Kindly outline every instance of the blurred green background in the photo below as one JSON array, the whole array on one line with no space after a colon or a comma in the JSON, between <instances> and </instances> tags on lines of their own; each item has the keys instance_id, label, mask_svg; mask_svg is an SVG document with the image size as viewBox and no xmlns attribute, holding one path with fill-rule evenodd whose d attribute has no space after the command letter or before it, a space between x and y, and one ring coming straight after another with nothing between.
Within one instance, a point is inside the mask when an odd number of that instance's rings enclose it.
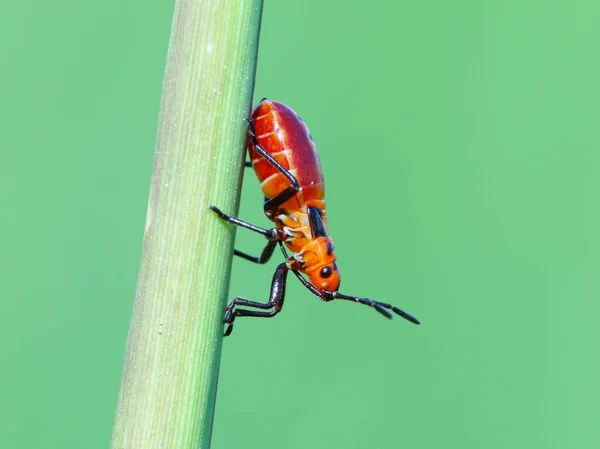
<instances>
[{"instance_id":1,"label":"blurred green background","mask_svg":"<svg viewBox=\"0 0 600 449\"><path fill-rule=\"evenodd\" d=\"M327 184L329 226L336 243L344 291L395 303L423 320L420 328L398 319L390 323L366 307L347 303L322 304L292 280L284 312L273 320L241 320L224 346L212 448L585 448L600 447L599 325L600 253L598 194L600 187L599 79L600 5L594 1L415 2L265 1L255 97L285 101L306 120L319 147ZM109 445L140 254L163 73L174 2L108 1L92 3L58 0L54 2L4 2L0 7L0 47L2 56L0 124L2 223L0 361L0 446L7 448L105 448ZM266 267L235 261L230 294L266 299L275 259ZM245 178L240 217L265 226L258 183L250 173ZM238 230L238 248L255 252L263 245L261 238Z\"/></svg>"}]
</instances>

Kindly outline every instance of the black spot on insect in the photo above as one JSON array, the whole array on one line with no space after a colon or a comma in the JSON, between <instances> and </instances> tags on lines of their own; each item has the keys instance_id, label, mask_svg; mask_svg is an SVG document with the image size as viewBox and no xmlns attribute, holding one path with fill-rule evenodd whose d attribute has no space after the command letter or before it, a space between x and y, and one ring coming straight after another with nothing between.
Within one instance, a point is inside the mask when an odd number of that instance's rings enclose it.
<instances>
[{"instance_id":1,"label":"black spot on insect","mask_svg":"<svg viewBox=\"0 0 600 449\"><path fill-rule=\"evenodd\" d=\"M320 272L320 276L325 279L330 277L332 275L333 271L331 268L332 267L326 266L328 267L323 267Z\"/></svg>"},{"instance_id":2,"label":"black spot on insect","mask_svg":"<svg viewBox=\"0 0 600 449\"><path fill-rule=\"evenodd\" d=\"M327 237L327 233L324 226L322 218L322 211L316 207L310 206L308 208L309 221L311 228L313 238L323 237Z\"/></svg>"},{"instance_id":3,"label":"black spot on insect","mask_svg":"<svg viewBox=\"0 0 600 449\"><path fill-rule=\"evenodd\" d=\"M329 255L333 254L334 248L334 246L332 242L329 242L327 246L327 255Z\"/></svg>"},{"instance_id":4,"label":"black spot on insect","mask_svg":"<svg viewBox=\"0 0 600 449\"><path fill-rule=\"evenodd\" d=\"M337 262L334 262L333 264L333 268L335 271L339 271L338 270Z\"/></svg>"}]
</instances>

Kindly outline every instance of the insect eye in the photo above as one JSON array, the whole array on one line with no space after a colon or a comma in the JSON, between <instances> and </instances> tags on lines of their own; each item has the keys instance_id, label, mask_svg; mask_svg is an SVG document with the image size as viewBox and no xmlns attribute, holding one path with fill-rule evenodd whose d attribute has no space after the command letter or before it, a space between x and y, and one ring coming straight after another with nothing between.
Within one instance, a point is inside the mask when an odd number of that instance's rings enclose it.
<instances>
[{"instance_id":1,"label":"insect eye","mask_svg":"<svg viewBox=\"0 0 600 449\"><path fill-rule=\"evenodd\" d=\"M332 275L332 271L331 267L328 267L328 266L321 269L320 276L323 278L328 278Z\"/></svg>"}]
</instances>

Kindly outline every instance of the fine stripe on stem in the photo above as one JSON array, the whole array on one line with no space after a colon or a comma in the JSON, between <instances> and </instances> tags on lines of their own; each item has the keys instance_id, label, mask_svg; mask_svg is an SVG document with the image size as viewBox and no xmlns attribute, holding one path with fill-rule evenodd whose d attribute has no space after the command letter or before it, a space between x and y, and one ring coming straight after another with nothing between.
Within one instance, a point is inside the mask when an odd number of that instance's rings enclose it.
<instances>
[{"instance_id":1,"label":"fine stripe on stem","mask_svg":"<svg viewBox=\"0 0 600 449\"><path fill-rule=\"evenodd\" d=\"M237 213L244 154L246 119L250 110L256 62L262 0L178 0L175 7L162 99L156 149L141 263L112 441L112 449L209 448L223 331L223 314L227 297L235 228L224 225L208 208L215 203L231 214Z\"/></svg>"}]
</instances>

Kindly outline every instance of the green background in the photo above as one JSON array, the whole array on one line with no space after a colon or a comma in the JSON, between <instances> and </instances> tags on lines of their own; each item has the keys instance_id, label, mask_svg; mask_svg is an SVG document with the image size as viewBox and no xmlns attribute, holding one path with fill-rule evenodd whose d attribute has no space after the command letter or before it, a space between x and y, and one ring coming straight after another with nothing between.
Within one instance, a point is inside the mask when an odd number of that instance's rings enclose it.
<instances>
[{"instance_id":1,"label":"green background","mask_svg":"<svg viewBox=\"0 0 600 449\"><path fill-rule=\"evenodd\" d=\"M265 1L255 98L266 96L290 104L309 125L319 148L327 182L328 216L343 276L342 291L393 302L423 320L420 328L398 319L390 323L366 307L348 303L321 303L292 280L284 312L273 320L242 319L224 346L212 448L591 448L600 446L599 280L600 250L598 199L600 180L599 81L600 7L596 1L396 2L381 0L362 2L309 0L297 2ZM105 448L109 445L140 254L164 66L174 2L109 1L92 3L60 0L53 2L3 2L0 8L1 83L0 136L2 219L0 339L0 448ZM266 267L235 260L230 294L265 299L277 257ZM266 226L257 180L248 172L244 184L240 217ZM257 252L264 241L240 230L237 247Z\"/></svg>"}]
</instances>

